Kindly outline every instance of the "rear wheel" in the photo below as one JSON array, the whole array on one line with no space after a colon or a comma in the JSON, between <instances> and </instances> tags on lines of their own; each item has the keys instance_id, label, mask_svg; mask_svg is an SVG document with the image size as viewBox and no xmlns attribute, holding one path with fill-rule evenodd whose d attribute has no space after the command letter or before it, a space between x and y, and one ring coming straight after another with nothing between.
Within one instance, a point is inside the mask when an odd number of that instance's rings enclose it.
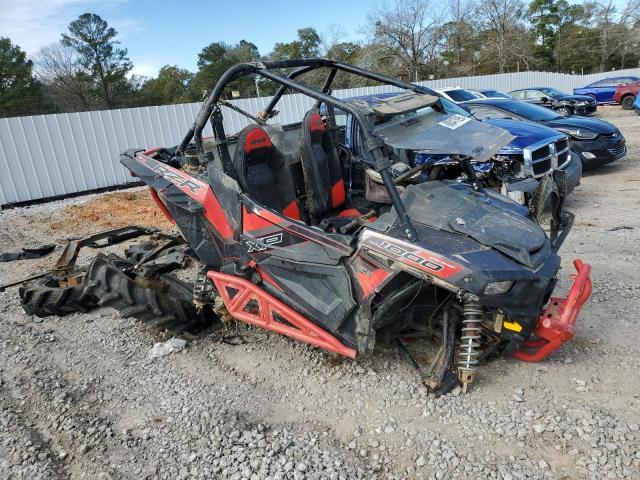
<instances>
[{"instance_id":1,"label":"rear wheel","mask_svg":"<svg viewBox=\"0 0 640 480\"><path fill-rule=\"evenodd\" d=\"M174 333L185 331L199 331L208 325L215 317L209 310L197 310L193 302L193 287L171 275L159 274L150 279L143 278L134 272L135 261L118 257L114 255L108 257L100 254L94 259L87 272L87 286L85 292L99 299L98 306L109 306L119 311L122 316L135 318L147 324L163 328Z\"/></svg>"},{"instance_id":2,"label":"rear wheel","mask_svg":"<svg viewBox=\"0 0 640 480\"><path fill-rule=\"evenodd\" d=\"M47 275L23 286L18 290L22 306L26 314L40 317L55 316L63 316L78 312L85 313L97 306L97 299L85 290L84 281L75 285L66 285L53 275ZM76 272L74 279L83 272Z\"/></svg>"},{"instance_id":3,"label":"rear wheel","mask_svg":"<svg viewBox=\"0 0 640 480\"><path fill-rule=\"evenodd\" d=\"M631 95L626 95L628 96L623 97L621 101L621 105L624 110L630 110L633 108L633 104L635 101L635 96Z\"/></svg>"}]
</instances>

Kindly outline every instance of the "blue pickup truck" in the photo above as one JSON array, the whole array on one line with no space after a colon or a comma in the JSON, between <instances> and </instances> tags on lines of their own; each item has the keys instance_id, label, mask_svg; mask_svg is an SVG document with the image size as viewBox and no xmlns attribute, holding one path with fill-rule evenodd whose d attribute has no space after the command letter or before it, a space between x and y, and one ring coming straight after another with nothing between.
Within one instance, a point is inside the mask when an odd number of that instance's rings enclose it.
<instances>
[{"instance_id":1,"label":"blue pickup truck","mask_svg":"<svg viewBox=\"0 0 640 480\"><path fill-rule=\"evenodd\" d=\"M477 176L485 183L522 204L526 204L526 197L533 195L543 177L553 175L554 170L560 170L566 173L566 194L570 193L579 182L582 175L581 161L571 154L568 137L554 129L545 126L503 119L492 119L485 122L506 130L514 137L510 144L502 148L494 158L487 162L474 162L473 166ZM424 152L416 151L412 157L398 156L412 168L417 164L429 162L433 167L423 172L423 180L442 178L443 174L450 178L456 178L462 173L456 160L442 154L434 155ZM354 120L343 112L335 111L336 124L343 132L343 145L354 155L361 156L365 149L359 142ZM463 117L472 117L469 112L452 102L441 97L441 102L447 114ZM397 95L399 93L383 93L350 98L349 101L358 100L374 105L377 101Z\"/></svg>"}]
</instances>

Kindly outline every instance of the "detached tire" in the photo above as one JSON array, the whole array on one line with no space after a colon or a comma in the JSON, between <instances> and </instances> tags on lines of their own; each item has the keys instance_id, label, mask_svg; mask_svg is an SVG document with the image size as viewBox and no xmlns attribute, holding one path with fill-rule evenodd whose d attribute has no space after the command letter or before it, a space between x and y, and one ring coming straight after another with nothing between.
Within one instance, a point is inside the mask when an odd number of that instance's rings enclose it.
<instances>
[{"instance_id":1,"label":"detached tire","mask_svg":"<svg viewBox=\"0 0 640 480\"><path fill-rule=\"evenodd\" d=\"M621 101L621 105L624 110L630 110L633 108L633 104L635 101L635 96L631 95L626 95L628 96L623 97Z\"/></svg>"},{"instance_id":2,"label":"detached tire","mask_svg":"<svg viewBox=\"0 0 640 480\"><path fill-rule=\"evenodd\" d=\"M114 255L108 256L99 254L90 265L86 276L87 280L85 292L98 298L98 305L114 307L123 317L133 317L147 324L166 329L174 334L184 331L198 331L207 326L214 317L196 309L193 303L193 288L188 284L166 274L157 275L149 286L144 284L144 280L131 271L136 264L134 260L120 258Z\"/></svg>"},{"instance_id":3,"label":"detached tire","mask_svg":"<svg viewBox=\"0 0 640 480\"><path fill-rule=\"evenodd\" d=\"M86 313L97 306L97 299L86 292L84 282L78 285L63 287L59 286L58 280L52 275L47 275L19 288L19 294L24 311L28 314L40 317L55 316L64 316L75 312Z\"/></svg>"}]
</instances>

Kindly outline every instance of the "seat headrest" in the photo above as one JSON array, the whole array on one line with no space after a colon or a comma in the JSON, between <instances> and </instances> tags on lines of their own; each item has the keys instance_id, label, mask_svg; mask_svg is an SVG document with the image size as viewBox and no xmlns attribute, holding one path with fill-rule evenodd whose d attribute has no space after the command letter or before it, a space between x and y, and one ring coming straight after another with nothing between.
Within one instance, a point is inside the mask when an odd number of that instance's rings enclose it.
<instances>
[{"instance_id":1,"label":"seat headrest","mask_svg":"<svg viewBox=\"0 0 640 480\"><path fill-rule=\"evenodd\" d=\"M246 154L248 154L256 150L264 148L269 148L273 146L272 142L265 130L259 127L255 127L246 135L245 139L244 150Z\"/></svg>"},{"instance_id":2,"label":"seat headrest","mask_svg":"<svg viewBox=\"0 0 640 480\"><path fill-rule=\"evenodd\" d=\"M309 129L311 133L318 132L325 132L326 128L323 121L321 116L317 113L312 113L309 118Z\"/></svg>"}]
</instances>

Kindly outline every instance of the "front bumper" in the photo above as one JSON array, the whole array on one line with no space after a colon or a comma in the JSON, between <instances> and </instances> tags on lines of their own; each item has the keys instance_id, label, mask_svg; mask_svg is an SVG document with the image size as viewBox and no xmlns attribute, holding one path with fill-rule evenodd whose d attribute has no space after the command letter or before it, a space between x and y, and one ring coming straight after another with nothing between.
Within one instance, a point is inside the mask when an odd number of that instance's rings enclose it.
<instances>
[{"instance_id":1,"label":"front bumper","mask_svg":"<svg viewBox=\"0 0 640 480\"><path fill-rule=\"evenodd\" d=\"M621 133L616 137L606 137L602 135L594 140L572 140L571 147L580 157L584 168L591 168L613 162L626 156L627 151L626 142Z\"/></svg>"},{"instance_id":2,"label":"front bumper","mask_svg":"<svg viewBox=\"0 0 640 480\"><path fill-rule=\"evenodd\" d=\"M581 160L576 153L572 150L569 155L571 155L570 160L566 165L560 168L562 170L566 172L567 188L566 194L570 194L580 182L582 175L582 164Z\"/></svg>"},{"instance_id":3,"label":"front bumper","mask_svg":"<svg viewBox=\"0 0 640 480\"><path fill-rule=\"evenodd\" d=\"M593 103L595 104L589 105L577 105L573 107L575 115L580 115L585 116L590 115L596 112L597 110L597 104Z\"/></svg>"},{"instance_id":4,"label":"front bumper","mask_svg":"<svg viewBox=\"0 0 640 480\"><path fill-rule=\"evenodd\" d=\"M572 275L574 282L567 297L552 297L547 306L541 313L537 326L534 332L536 339L524 342L523 347L517 350L512 354L519 360L530 362L537 362L546 358L575 336L575 324L582 307L590 297L592 290L592 285L590 277L591 266L576 258L574 265L577 271L577 275Z\"/></svg>"}]
</instances>

